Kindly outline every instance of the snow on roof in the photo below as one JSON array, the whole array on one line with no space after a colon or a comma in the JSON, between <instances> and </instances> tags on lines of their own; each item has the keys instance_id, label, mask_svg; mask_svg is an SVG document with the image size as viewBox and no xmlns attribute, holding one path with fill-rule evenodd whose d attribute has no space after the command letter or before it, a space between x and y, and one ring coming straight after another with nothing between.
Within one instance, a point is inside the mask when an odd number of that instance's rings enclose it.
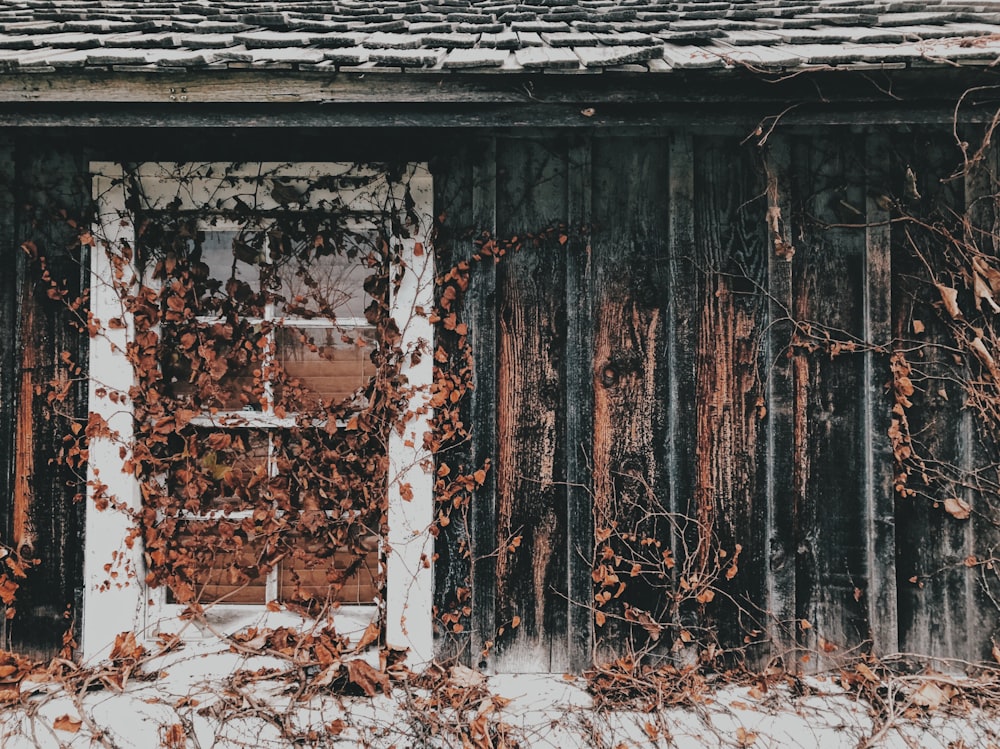
<instances>
[{"instance_id":1,"label":"snow on roof","mask_svg":"<svg viewBox=\"0 0 1000 749\"><path fill-rule=\"evenodd\" d=\"M261 2L242 0L7 0L0 8L0 72L55 72L69 68L98 68L128 71L252 68L327 71L369 69L499 72L630 70L636 72L668 72L675 69L748 67L752 69L781 70L818 66L848 67L929 65L952 62L993 65L1000 59L1000 0L923 2L907 0L766 0L659 2L655 0L529 0L522 2L499 0L374 0L292 0Z\"/></svg>"}]
</instances>

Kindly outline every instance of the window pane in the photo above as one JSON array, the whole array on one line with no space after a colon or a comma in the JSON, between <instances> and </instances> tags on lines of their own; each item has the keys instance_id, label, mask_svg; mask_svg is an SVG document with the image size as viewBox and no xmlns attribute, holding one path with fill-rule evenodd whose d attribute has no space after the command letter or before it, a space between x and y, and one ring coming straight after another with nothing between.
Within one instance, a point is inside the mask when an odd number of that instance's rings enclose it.
<instances>
[{"instance_id":1,"label":"window pane","mask_svg":"<svg viewBox=\"0 0 1000 749\"><path fill-rule=\"evenodd\" d=\"M258 540L246 537L235 522L183 521L174 529L176 546L171 549L173 575L168 579L168 603L196 603L265 604L268 567L262 563L264 545Z\"/></svg>"},{"instance_id":2,"label":"window pane","mask_svg":"<svg viewBox=\"0 0 1000 749\"><path fill-rule=\"evenodd\" d=\"M356 551L342 546L331 552L318 541L303 541L295 545L292 553L281 562L278 576L279 597L282 602L316 606L334 602L361 604L373 604L378 597L378 537L373 536L364 538Z\"/></svg>"},{"instance_id":3,"label":"window pane","mask_svg":"<svg viewBox=\"0 0 1000 749\"><path fill-rule=\"evenodd\" d=\"M261 325L242 321L201 322L192 320L184 324L164 325L161 331L163 348L162 365L164 395L177 401L176 405L203 411L214 409L230 410L259 409L263 395L263 385L260 375L268 344Z\"/></svg>"},{"instance_id":4,"label":"window pane","mask_svg":"<svg viewBox=\"0 0 1000 749\"><path fill-rule=\"evenodd\" d=\"M222 430L194 428L183 436L183 448L172 462L168 477L167 487L171 498L180 504L179 510L194 514L206 514L212 512L233 512L251 509L270 499L265 489L269 486L268 465L269 441L266 433L249 430Z\"/></svg>"},{"instance_id":5,"label":"window pane","mask_svg":"<svg viewBox=\"0 0 1000 749\"><path fill-rule=\"evenodd\" d=\"M275 331L276 360L285 376L284 385L275 388L275 402L288 411L304 411L325 404L336 404L352 397L367 386L370 378L375 375L375 367L371 359L375 344L375 329L369 326L343 329L330 327L318 328L301 328L285 325Z\"/></svg>"},{"instance_id":6,"label":"window pane","mask_svg":"<svg viewBox=\"0 0 1000 749\"><path fill-rule=\"evenodd\" d=\"M276 314L288 317L325 317L332 320L363 319L372 298L366 290L366 280L377 273L377 268L370 267L369 258L373 257L374 239L370 237L328 237L318 234L313 241L313 246L300 248L294 256L275 264L275 290L280 299Z\"/></svg>"}]
</instances>

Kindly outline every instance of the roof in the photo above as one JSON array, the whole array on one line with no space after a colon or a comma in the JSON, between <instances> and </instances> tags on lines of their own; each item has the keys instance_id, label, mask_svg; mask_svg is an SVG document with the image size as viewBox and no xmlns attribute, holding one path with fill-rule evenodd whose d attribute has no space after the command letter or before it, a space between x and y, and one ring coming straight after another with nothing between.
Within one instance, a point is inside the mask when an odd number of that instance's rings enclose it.
<instances>
[{"instance_id":1,"label":"roof","mask_svg":"<svg viewBox=\"0 0 1000 749\"><path fill-rule=\"evenodd\" d=\"M332 0L252 2L236 0L149 1L135 0L6 0L0 9L0 72L54 74L71 69L148 72L243 69L318 71L562 72L577 73L612 71L667 73L673 70L745 68L771 71L823 68L905 67L954 63L992 65L1000 59L1000 0L916 2L901 0L769 0L661 2L654 0L531 0L513 3L502 0L374 1Z\"/></svg>"}]
</instances>

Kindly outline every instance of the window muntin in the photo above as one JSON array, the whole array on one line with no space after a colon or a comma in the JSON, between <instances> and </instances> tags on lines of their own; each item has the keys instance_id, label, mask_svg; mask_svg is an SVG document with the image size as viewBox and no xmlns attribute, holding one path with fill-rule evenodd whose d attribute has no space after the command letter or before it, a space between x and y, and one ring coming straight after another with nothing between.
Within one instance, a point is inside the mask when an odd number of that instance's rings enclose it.
<instances>
[{"instance_id":1,"label":"window muntin","mask_svg":"<svg viewBox=\"0 0 1000 749\"><path fill-rule=\"evenodd\" d=\"M413 314L417 307L430 308L432 271L427 254L412 252L425 238L431 215L429 178L422 166L409 166L409 216L421 216L419 225L390 250L407 270L392 299L372 279L380 242L392 241L372 219L384 218L394 187L378 172L346 165L249 165L234 177L231 165L141 165L130 172L117 165L96 165L95 193L104 218L119 225L103 233L109 245L139 246L153 235L167 250L155 265L140 256L137 271L166 285L159 331L169 358L162 365L164 391L183 404L185 425L171 439L185 441L203 476L196 494L185 482L183 459L152 491L187 491L183 511L157 515L155 522L168 525L178 547L190 551L192 569L200 566L197 556L215 555L207 576L180 581L192 587L169 595L154 587L141 595L159 599L160 616L178 599L196 598L222 608L293 597L315 600L332 581L344 603L372 600L377 581L380 528L367 526L372 533L346 539L333 532L308 559L302 554L317 538L287 539L282 549L263 551L269 536L248 532L237 551L213 549L212 535L238 533L262 500L302 516L321 517L326 524L352 509L345 502L318 501L314 493L280 489L308 466L295 447L303 432L324 449L335 450L337 434L351 428L351 413L366 406L366 383L377 373L371 354L378 345L370 309L380 291L407 347L431 340L428 323ZM388 487L364 489L389 492L389 584L385 603L387 636L429 656L430 608L429 566L430 484L416 431L427 426L426 414L407 426L411 431L390 434L381 459L388 462ZM110 315L117 301L107 288L116 262L95 258L94 310ZM422 409L431 368L413 363L406 374L414 388L410 413ZM280 219L293 208L312 234L309 244L296 243ZM193 287L175 290L168 286L179 258L192 266ZM112 342L109 352L96 345L91 366L100 373L123 350ZM123 193L138 183L145 203L135 224ZM116 488L139 508L137 482L116 477ZM360 550L349 571L335 551L345 542ZM121 526L88 509L88 528ZM85 650L93 651L101 626L89 626L85 618ZM156 583L156 548L146 548L144 563ZM331 419L305 418L316 405L331 405ZM343 225L320 227L323 212L335 209ZM249 204L257 207L254 224L233 216ZM244 575L258 559L274 560L258 576ZM209 200L214 212L183 215L201 200ZM93 467L107 476L116 461L98 457ZM404 484L417 500L400 507L399 485ZM120 586L94 581L93 589L106 595ZM174 355L185 346L201 350L197 358ZM309 263L272 262L287 256L308 257ZM93 550L88 546L89 579L94 576ZM92 388L92 405L109 410ZM393 567L410 576L392 583ZM125 337L136 334L131 320L126 319ZM242 557L233 568L225 554ZM176 220L157 222L158 211ZM188 297L170 302L174 293Z\"/></svg>"}]
</instances>

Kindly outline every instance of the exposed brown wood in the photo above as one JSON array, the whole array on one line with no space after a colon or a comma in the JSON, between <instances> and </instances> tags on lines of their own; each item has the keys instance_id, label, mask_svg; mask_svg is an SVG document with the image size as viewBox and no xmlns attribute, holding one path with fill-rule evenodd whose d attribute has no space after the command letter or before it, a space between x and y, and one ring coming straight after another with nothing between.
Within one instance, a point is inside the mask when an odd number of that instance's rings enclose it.
<instances>
[{"instance_id":1,"label":"exposed brown wood","mask_svg":"<svg viewBox=\"0 0 1000 749\"><path fill-rule=\"evenodd\" d=\"M695 493L696 513L705 542L705 571L719 575L717 585L722 592L708 609L708 621L724 647L742 647L746 641L763 640L764 618L758 607L764 595L765 504L760 501L762 420L765 415L762 371L766 365L762 355L766 318L766 299L758 291L766 282L766 238L760 216L766 209L763 187L749 151L734 139L702 138L697 149L697 196L698 266L705 270L697 301L700 306L694 407L696 419L698 480ZM724 573L739 553L735 576L728 581Z\"/></svg>"},{"instance_id":2,"label":"exposed brown wood","mask_svg":"<svg viewBox=\"0 0 1000 749\"><path fill-rule=\"evenodd\" d=\"M39 354L44 358L46 351L38 352L39 341L32 338L36 330L34 290L29 283L24 285L20 301L21 324L28 335L21 340L20 382L18 390L16 431L15 435L16 453L14 470L13 519L11 539L13 547L28 559L33 559L36 548L36 535L32 513L34 494L33 483L36 471L35 460L35 414L39 407L35 400L41 395L42 383L36 383Z\"/></svg>"},{"instance_id":3,"label":"exposed brown wood","mask_svg":"<svg viewBox=\"0 0 1000 749\"><path fill-rule=\"evenodd\" d=\"M530 238L567 212L567 165L564 144L559 141L502 139L497 146L497 222L501 237L518 238L522 247L508 255L497 271L498 315L497 453L496 570L496 622L498 637L494 664L499 671L522 672L562 670L568 667L567 630L565 424L561 406L564 386L565 336L565 249L557 236L538 240Z\"/></svg>"},{"instance_id":4,"label":"exposed brown wood","mask_svg":"<svg viewBox=\"0 0 1000 749\"><path fill-rule=\"evenodd\" d=\"M612 597L601 609L608 618L598 632L599 654L608 655L637 651L656 644L642 627L625 620L626 606L647 612L658 622L670 611L669 580L656 576L663 549L669 548L674 527L668 514L670 498L664 482L664 451L668 414L663 406L667 391L667 296L669 292L668 227L669 206L662 199L669 194L669 141L602 138L594 143L594 215L597 226L617 229L595 234L593 245L594 291L593 355L594 429L593 476L594 514L600 564L608 572L598 580L599 590ZM640 564L647 574L631 577L632 564ZM602 551L608 546L619 556L610 559Z\"/></svg>"},{"instance_id":5,"label":"exposed brown wood","mask_svg":"<svg viewBox=\"0 0 1000 749\"><path fill-rule=\"evenodd\" d=\"M13 139L0 136L0 257L9 271L0 275L0 325L8 334L0 337L0 497L11 497L16 479L16 413L17 405L16 390L18 367L16 332L18 328L17 317L20 281L23 277L24 263L18 256L14 240L15 214L15 149ZM13 507L0 503L0 540L8 546L13 545L14 533ZM0 606L0 647L10 649L5 607Z\"/></svg>"},{"instance_id":6,"label":"exposed brown wood","mask_svg":"<svg viewBox=\"0 0 1000 749\"><path fill-rule=\"evenodd\" d=\"M64 304L48 297L49 285L41 276L40 268L22 255L23 279L18 299L20 305L17 337L20 353L18 418L21 422L18 435L23 441L16 448L17 469L23 472L15 488L14 509L18 539L41 562L31 570L18 591L17 616L7 625L11 643L21 652L42 658L56 653L76 613L75 604L82 585L82 545L80 536L82 504L73 500L82 489L78 475L55 462L73 419L80 418L84 404L82 388L72 384L79 375L72 362L86 361L86 340L67 324ZM79 143L41 139L17 142L25 203L30 203L18 224L19 240L32 240L45 259L48 272L72 300L80 294L82 275L80 251L74 241L78 233L69 224L50 220L62 208L68 217L83 216L83 207L89 204L88 185L82 175L83 152ZM66 385L66 398L50 404L47 397L52 381Z\"/></svg>"}]
</instances>

